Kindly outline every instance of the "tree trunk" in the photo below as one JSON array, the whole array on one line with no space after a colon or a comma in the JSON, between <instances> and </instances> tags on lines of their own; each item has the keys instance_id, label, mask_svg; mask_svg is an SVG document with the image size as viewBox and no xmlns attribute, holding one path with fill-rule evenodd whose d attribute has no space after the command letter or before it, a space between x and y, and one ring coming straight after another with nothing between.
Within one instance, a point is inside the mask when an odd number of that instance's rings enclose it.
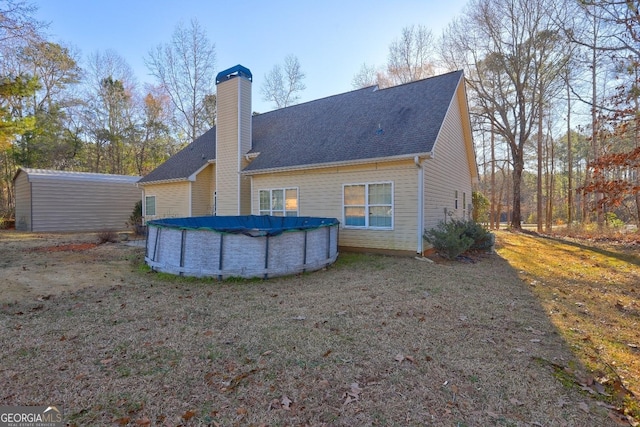
<instances>
[{"instance_id":1,"label":"tree trunk","mask_svg":"<svg viewBox=\"0 0 640 427\"><path fill-rule=\"evenodd\" d=\"M513 172L513 194L512 213L510 225L514 230L522 230L521 205L521 189L522 175L524 168L524 162L522 156L514 156L513 165L514 165Z\"/></svg>"},{"instance_id":2,"label":"tree trunk","mask_svg":"<svg viewBox=\"0 0 640 427\"><path fill-rule=\"evenodd\" d=\"M553 139L549 138L546 140L551 143L547 148L546 153L547 151L548 166L549 165L547 173L547 196L546 219L545 228L547 232L551 232L553 224L553 209L555 177L555 164L554 160L555 150Z\"/></svg>"},{"instance_id":3,"label":"tree trunk","mask_svg":"<svg viewBox=\"0 0 640 427\"><path fill-rule=\"evenodd\" d=\"M495 226L496 211L495 176L495 143L494 126L492 121L491 126L491 136L490 134L491 142L491 197L490 220L490 229L493 230L499 228ZM498 224L499 222L499 215L498 217Z\"/></svg>"},{"instance_id":4,"label":"tree trunk","mask_svg":"<svg viewBox=\"0 0 640 427\"><path fill-rule=\"evenodd\" d=\"M573 169L572 146L572 137L570 120L571 118L571 93L567 77L567 104L568 108L567 121L567 145L568 157L567 161L568 165L568 188L567 211L567 222L568 226L571 226L573 221L573 190L572 183Z\"/></svg>"},{"instance_id":5,"label":"tree trunk","mask_svg":"<svg viewBox=\"0 0 640 427\"><path fill-rule=\"evenodd\" d=\"M542 93L540 96L540 100L537 107L538 109L538 119L537 156L537 201L536 205L537 213L536 215L537 229L538 234L542 232L543 210L542 171L543 171L542 165L543 161L543 149L542 138L543 126L542 119L543 115L542 106Z\"/></svg>"}]
</instances>

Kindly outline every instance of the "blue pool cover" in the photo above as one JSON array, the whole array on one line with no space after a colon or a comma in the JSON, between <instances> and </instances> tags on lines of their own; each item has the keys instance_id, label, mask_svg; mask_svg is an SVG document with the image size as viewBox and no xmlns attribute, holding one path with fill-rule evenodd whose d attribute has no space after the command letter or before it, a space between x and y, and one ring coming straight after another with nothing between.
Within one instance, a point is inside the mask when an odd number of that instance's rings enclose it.
<instances>
[{"instance_id":1,"label":"blue pool cover","mask_svg":"<svg viewBox=\"0 0 640 427\"><path fill-rule=\"evenodd\" d=\"M165 228L171 228L185 230L207 230L224 233L244 234L253 237L278 235L286 231L310 230L324 227L338 225L339 221L334 218L306 217L296 217L290 216L286 217L247 215L249 216L211 216L176 218L169 218L147 221L147 225Z\"/></svg>"}]
</instances>

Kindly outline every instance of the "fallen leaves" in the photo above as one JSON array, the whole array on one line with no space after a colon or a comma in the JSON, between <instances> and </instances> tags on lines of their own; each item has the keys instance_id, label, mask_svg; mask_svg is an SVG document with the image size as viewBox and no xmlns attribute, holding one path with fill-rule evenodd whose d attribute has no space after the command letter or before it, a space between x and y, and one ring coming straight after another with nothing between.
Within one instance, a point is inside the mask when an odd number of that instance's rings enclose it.
<instances>
[{"instance_id":1,"label":"fallen leaves","mask_svg":"<svg viewBox=\"0 0 640 427\"><path fill-rule=\"evenodd\" d=\"M344 401L343 400L343 405L346 405L359 400L362 389L360 388L358 383L354 382L350 386L349 390L344 393L342 397L343 397Z\"/></svg>"},{"instance_id":2,"label":"fallen leaves","mask_svg":"<svg viewBox=\"0 0 640 427\"><path fill-rule=\"evenodd\" d=\"M409 355L405 355L401 353L400 353L396 355L394 359L396 362L401 363L405 361L415 364L415 358Z\"/></svg>"},{"instance_id":3,"label":"fallen leaves","mask_svg":"<svg viewBox=\"0 0 640 427\"><path fill-rule=\"evenodd\" d=\"M187 410L181 417L183 420L188 421L196 415L195 411L189 410Z\"/></svg>"}]
</instances>

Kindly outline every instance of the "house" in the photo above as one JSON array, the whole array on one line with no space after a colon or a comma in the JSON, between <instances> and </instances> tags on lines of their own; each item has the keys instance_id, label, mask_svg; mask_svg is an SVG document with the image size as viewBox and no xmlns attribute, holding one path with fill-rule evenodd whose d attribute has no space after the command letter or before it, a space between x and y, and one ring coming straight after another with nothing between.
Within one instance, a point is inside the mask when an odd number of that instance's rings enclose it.
<instances>
[{"instance_id":1,"label":"house","mask_svg":"<svg viewBox=\"0 0 640 427\"><path fill-rule=\"evenodd\" d=\"M465 218L470 216L472 185L478 178L463 73L458 71L390 88L369 87L253 116L251 108L252 74L246 67L239 65L217 74L217 125L197 139L139 181L144 193L143 214L147 220L173 216L180 217L211 215L300 215L338 218L341 223L339 242L341 249L360 248L422 253L424 232L450 216Z\"/></svg>"},{"instance_id":2,"label":"house","mask_svg":"<svg viewBox=\"0 0 640 427\"><path fill-rule=\"evenodd\" d=\"M22 168L19 168L13 179L15 191L15 229L23 231L56 232L118 230L126 229L128 220L136 203L141 199L142 193L136 184L141 177L105 174Z\"/></svg>"}]
</instances>

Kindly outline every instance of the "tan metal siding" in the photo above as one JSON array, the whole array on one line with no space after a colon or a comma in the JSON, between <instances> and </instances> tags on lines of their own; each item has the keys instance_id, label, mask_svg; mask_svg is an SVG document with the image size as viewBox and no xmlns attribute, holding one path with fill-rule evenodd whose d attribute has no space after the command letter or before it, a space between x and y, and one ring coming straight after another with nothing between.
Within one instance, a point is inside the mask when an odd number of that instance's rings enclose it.
<instances>
[{"instance_id":1,"label":"tan metal siding","mask_svg":"<svg viewBox=\"0 0 640 427\"><path fill-rule=\"evenodd\" d=\"M425 228L429 229L434 227L441 221L445 219L444 209L452 213L454 218L462 219L466 206L462 206L463 202L463 193L466 193L466 203L471 204L472 180L464 139L461 111L458 97L454 97L452 103L446 116L439 137L435 144L434 157L423 162L424 168L424 185L425 199L424 214ZM455 209L455 190L458 190L458 210Z\"/></svg>"},{"instance_id":2,"label":"tan metal siding","mask_svg":"<svg viewBox=\"0 0 640 427\"><path fill-rule=\"evenodd\" d=\"M31 195L30 182L29 184L27 173L21 170L20 170L14 182L15 188L15 226L18 231L31 231Z\"/></svg>"},{"instance_id":3,"label":"tan metal siding","mask_svg":"<svg viewBox=\"0 0 640 427\"><path fill-rule=\"evenodd\" d=\"M141 197L141 190L131 183L113 183L57 179L32 181L32 231L86 231L109 230L123 230L127 228L127 222L134 208L135 204Z\"/></svg>"},{"instance_id":4,"label":"tan metal siding","mask_svg":"<svg viewBox=\"0 0 640 427\"><path fill-rule=\"evenodd\" d=\"M145 220L149 220L170 217L185 217L189 216L189 182L178 182L174 183L168 183L144 185L144 196L156 196L156 215L152 216L145 216Z\"/></svg>"},{"instance_id":5,"label":"tan metal siding","mask_svg":"<svg viewBox=\"0 0 640 427\"><path fill-rule=\"evenodd\" d=\"M253 214L259 214L259 189L298 187L299 191L299 215L304 216L314 216L338 218L343 223L343 202L342 198L343 184L350 184L380 182L392 182L394 195L394 221L392 230L351 229L340 226L339 245L344 246L365 248L415 251L417 247L417 168L412 160L363 165L331 168L253 176L252 196L253 200Z\"/></svg>"},{"instance_id":6,"label":"tan metal siding","mask_svg":"<svg viewBox=\"0 0 640 427\"><path fill-rule=\"evenodd\" d=\"M196 175L196 180L192 185L192 216L200 216L211 215L213 210L213 198L214 184L213 165L209 165Z\"/></svg>"}]
</instances>

